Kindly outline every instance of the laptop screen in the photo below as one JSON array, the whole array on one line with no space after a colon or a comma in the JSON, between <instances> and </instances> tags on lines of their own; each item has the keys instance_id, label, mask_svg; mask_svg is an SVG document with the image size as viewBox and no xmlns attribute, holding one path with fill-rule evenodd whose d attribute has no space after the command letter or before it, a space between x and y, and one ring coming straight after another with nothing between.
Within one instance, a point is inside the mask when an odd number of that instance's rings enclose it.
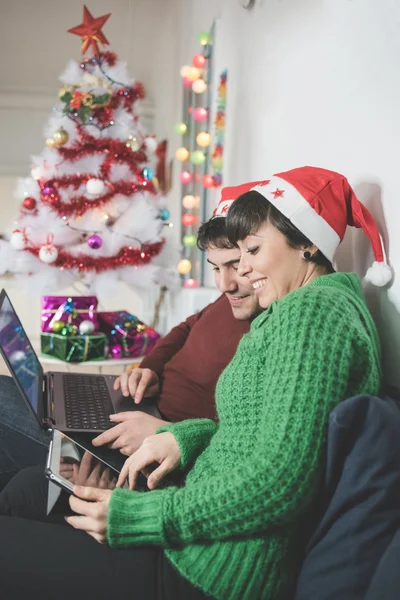
<instances>
[{"instance_id":1,"label":"laptop screen","mask_svg":"<svg viewBox=\"0 0 400 600\"><path fill-rule=\"evenodd\" d=\"M26 396L35 412L38 413L39 395L40 385L42 377L42 367L16 314L7 295L3 292L4 296L3 301L0 307L0 345L4 356L19 386Z\"/></svg>"}]
</instances>

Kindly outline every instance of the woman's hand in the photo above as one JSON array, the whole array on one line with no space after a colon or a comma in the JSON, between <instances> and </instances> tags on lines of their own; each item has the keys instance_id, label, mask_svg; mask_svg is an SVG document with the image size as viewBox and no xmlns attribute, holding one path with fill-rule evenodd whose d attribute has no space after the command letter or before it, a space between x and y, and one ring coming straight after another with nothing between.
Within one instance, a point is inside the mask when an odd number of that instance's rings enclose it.
<instances>
[{"instance_id":1,"label":"woman's hand","mask_svg":"<svg viewBox=\"0 0 400 600\"><path fill-rule=\"evenodd\" d=\"M152 370L144 368L137 368L133 369L129 368L119 377L114 381L114 390L121 389L122 394L127 397L131 395L137 405L142 401L143 397L149 397L157 395L159 392L159 379L157 374Z\"/></svg>"},{"instance_id":2,"label":"woman's hand","mask_svg":"<svg viewBox=\"0 0 400 600\"><path fill-rule=\"evenodd\" d=\"M175 469L180 465L181 453L177 442L174 436L169 432L165 432L160 434L150 436L146 438L140 448L131 456L126 461L122 469L116 486L121 488L127 479L129 483L129 489L134 490L139 472L143 472L144 475L148 475L147 484L150 490L156 488L162 479L169 473ZM150 472L149 466L154 466L154 463L160 465Z\"/></svg>"},{"instance_id":3,"label":"woman's hand","mask_svg":"<svg viewBox=\"0 0 400 600\"><path fill-rule=\"evenodd\" d=\"M108 510L112 491L90 487L79 486L75 485L73 490L74 494L70 496L69 503L72 510L80 516L73 516L65 517L65 520L72 526L87 533L100 543L107 543L107 532Z\"/></svg>"}]
</instances>

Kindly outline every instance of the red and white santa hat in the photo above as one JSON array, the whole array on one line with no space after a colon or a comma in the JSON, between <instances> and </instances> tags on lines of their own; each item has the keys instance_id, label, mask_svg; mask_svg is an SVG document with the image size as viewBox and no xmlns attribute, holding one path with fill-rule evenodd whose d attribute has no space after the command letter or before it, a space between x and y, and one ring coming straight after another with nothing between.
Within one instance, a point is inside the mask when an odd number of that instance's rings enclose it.
<instances>
[{"instance_id":1,"label":"red and white santa hat","mask_svg":"<svg viewBox=\"0 0 400 600\"><path fill-rule=\"evenodd\" d=\"M332 262L337 248L342 240L348 225L363 229L370 240L375 260L371 268L367 271L365 279L378 287L386 285L392 279L392 272L386 261L382 241L376 224L371 214L363 204L359 201L347 180L343 175L320 168L307 166L276 174L269 179L222 189L222 197L213 215L226 215L233 201L240 195L251 190L259 192L285 216Z\"/></svg>"}]
</instances>

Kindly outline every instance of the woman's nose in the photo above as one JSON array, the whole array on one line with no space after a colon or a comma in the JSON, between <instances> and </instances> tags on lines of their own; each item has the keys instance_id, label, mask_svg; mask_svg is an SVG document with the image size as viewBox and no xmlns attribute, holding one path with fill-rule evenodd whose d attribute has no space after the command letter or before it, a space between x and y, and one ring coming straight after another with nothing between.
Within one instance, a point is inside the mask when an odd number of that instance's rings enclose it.
<instances>
[{"instance_id":1,"label":"woman's nose","mask_svg":"<svg viewBox=\"0 0 400 600\"><path fill-rule=\"evenodd\" d=\"M247 261L246 253L242 253L240 259L237 272L240 277L244 277L248 275L248 274L251 270L251 268Z\"/></svg>"}]
</instances>

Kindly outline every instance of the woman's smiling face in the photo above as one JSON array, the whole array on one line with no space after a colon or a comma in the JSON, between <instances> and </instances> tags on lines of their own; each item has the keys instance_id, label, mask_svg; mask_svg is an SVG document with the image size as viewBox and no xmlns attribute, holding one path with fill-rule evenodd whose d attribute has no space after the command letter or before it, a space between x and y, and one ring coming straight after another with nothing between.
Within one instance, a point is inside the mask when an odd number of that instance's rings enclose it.
<instances>
[{"instance_id":1,"label":"woman's smiling face","mask_svg":"<svg viewBox=\"0 0 400 600\"><path fill-rule=\"evenodd\" d=\"M240 276L246 276L253 286L261 307L266 309L273 301L278 300L288 293L306 284L315 270L315 265L303 259L304 248L296 249L289 246L286 237L268 221L257 230L257 232L238 242L241 255L238 272ZM316 249L312 247L308 249L312 252Z\"/></svg>"}]
</instances>

